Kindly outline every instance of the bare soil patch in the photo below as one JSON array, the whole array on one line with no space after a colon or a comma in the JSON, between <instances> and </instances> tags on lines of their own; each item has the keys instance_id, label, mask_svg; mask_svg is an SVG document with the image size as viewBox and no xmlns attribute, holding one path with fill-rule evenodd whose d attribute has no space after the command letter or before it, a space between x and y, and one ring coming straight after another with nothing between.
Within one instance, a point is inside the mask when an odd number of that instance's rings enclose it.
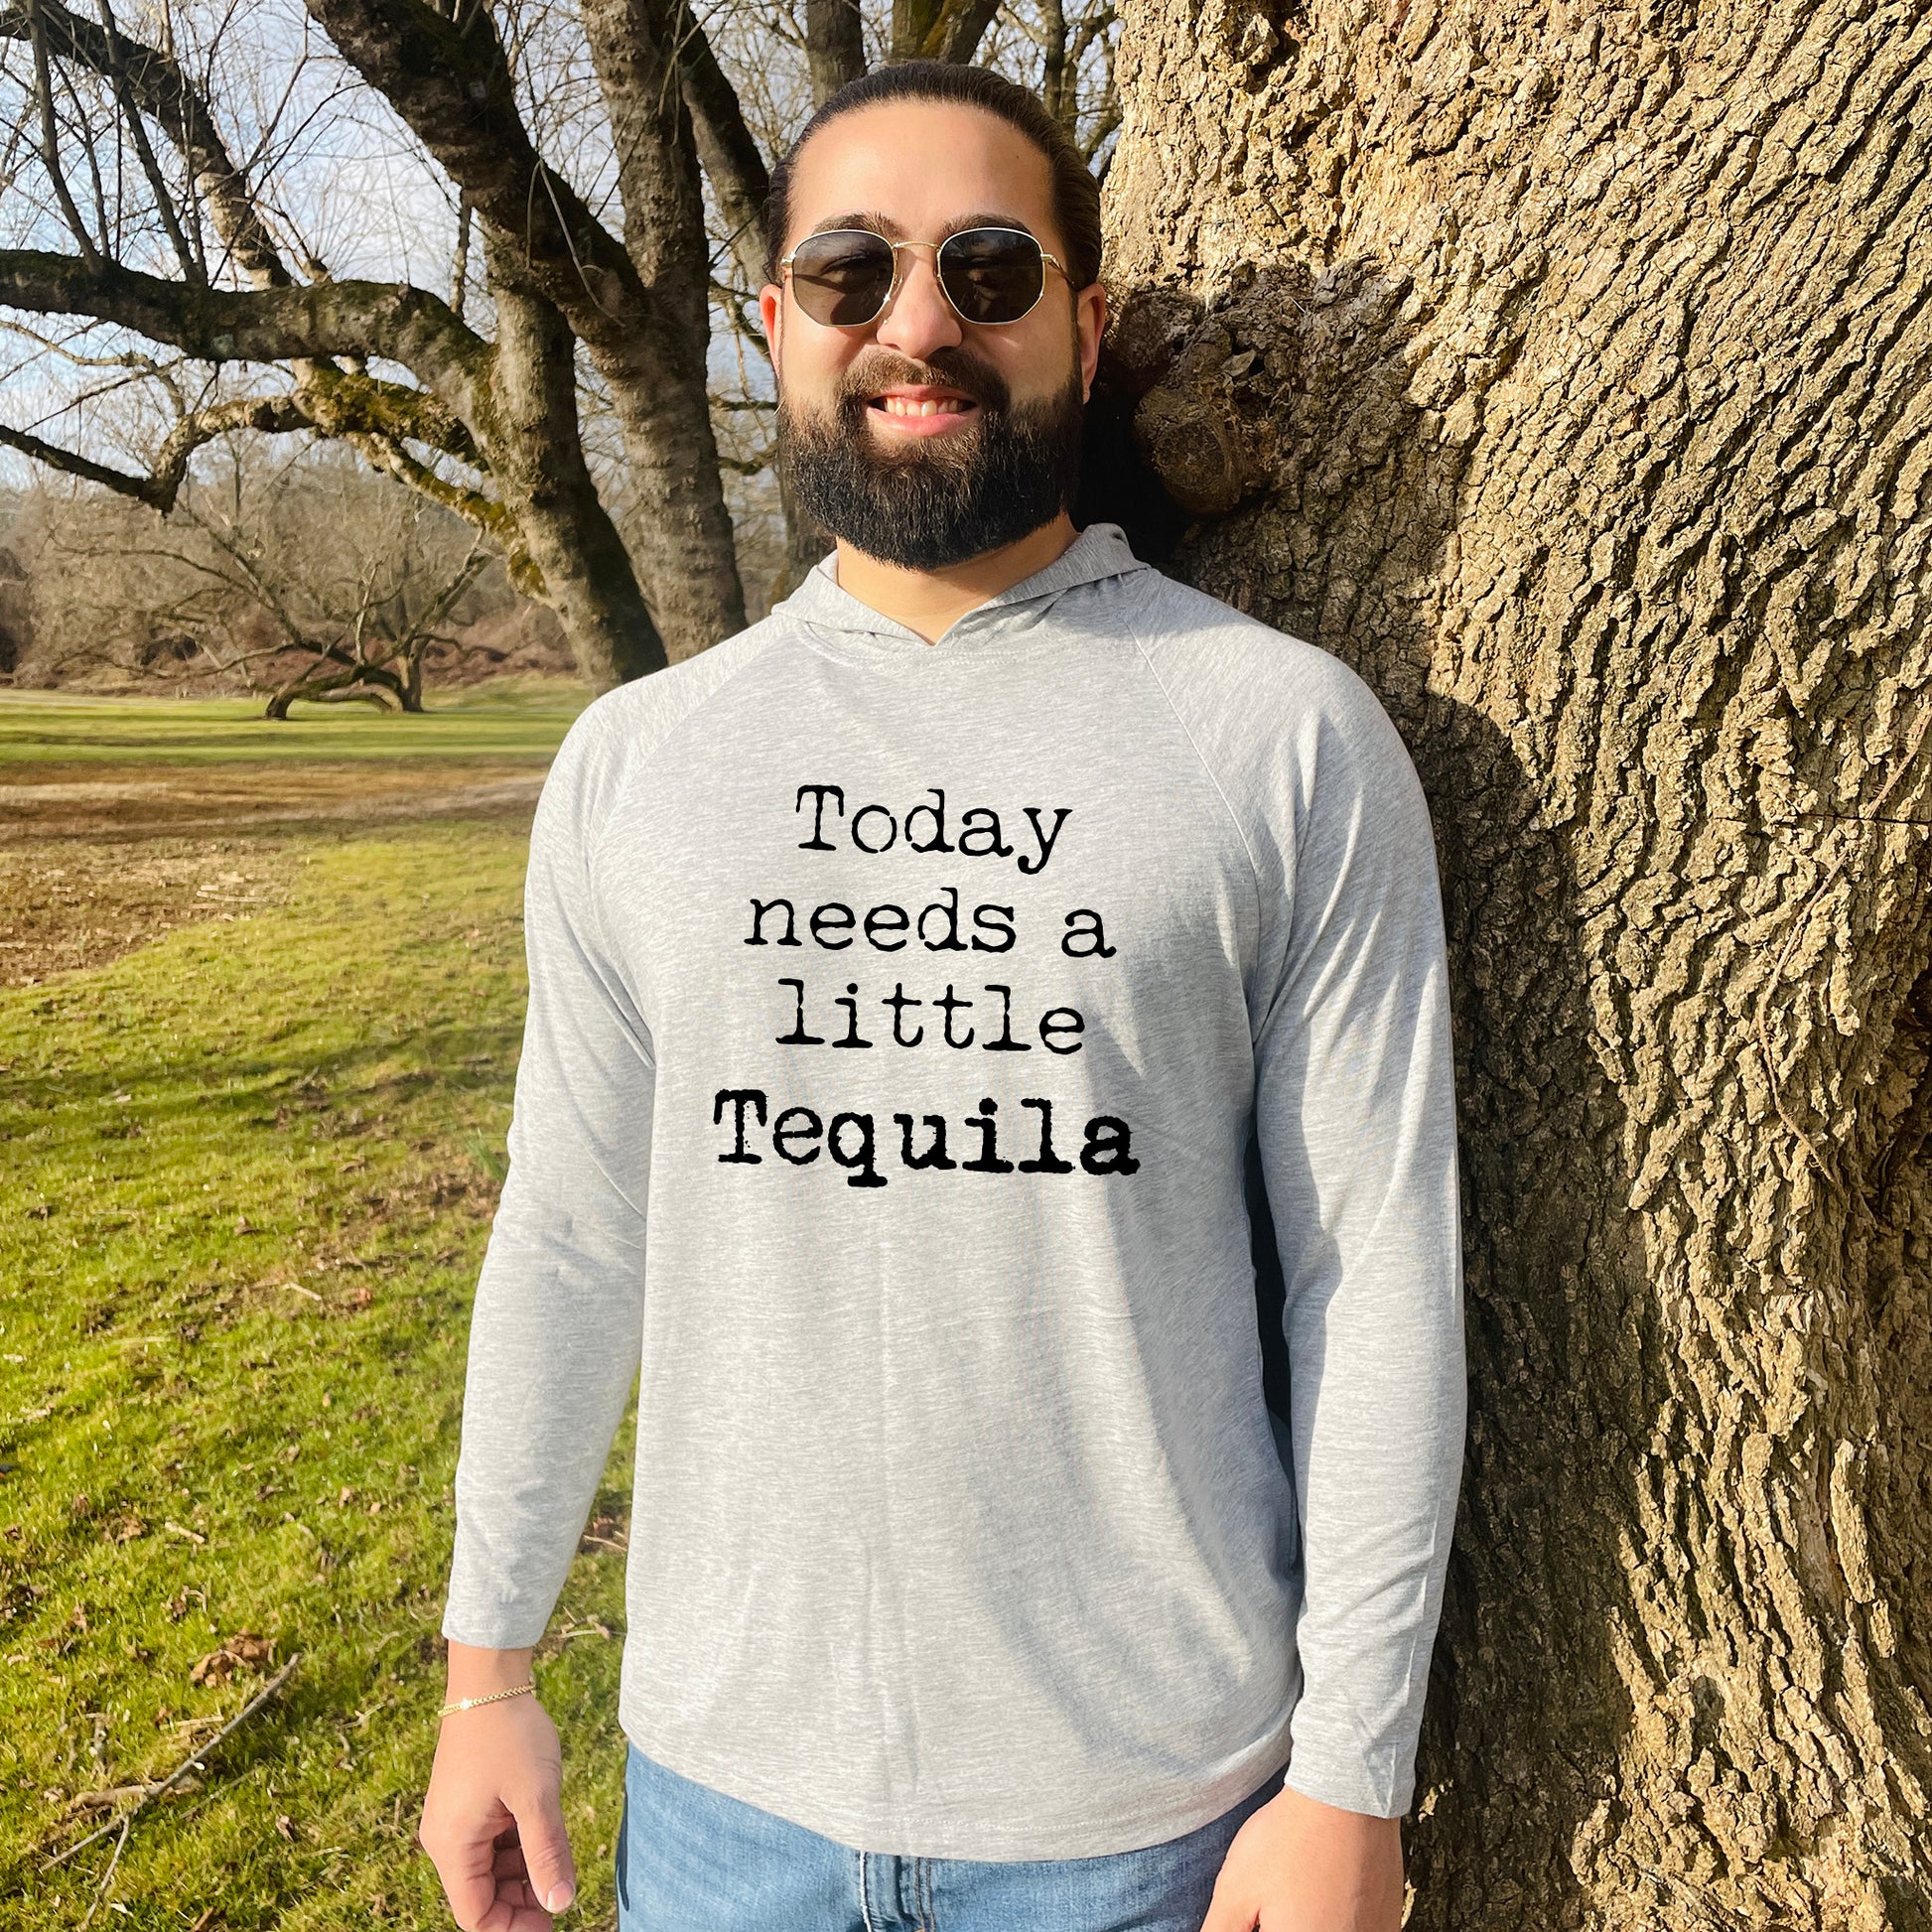
<instances>
[{"instance_id":1,"label":"bare soil patch","mask_svg":"<svg viewBox=\"0 0 1932 1932\"><path fill-rule=\"evenodd\" d=\"M258 763L233 761L182 765L40 761L0 767L0 848L48 840L164 837L316 823L353 823L532 808L545 774L527 761L301 760Z\"/></svg>"},{"instance_id":2,"label":"bare soil patch","mask_svg":"<svg viewBox=\"0 0 1932 1932\"><path fill-rule=\"evenodd\" d=\"M168 765L145 762L38 762L0 768L0 986L36 985L53 974L106 963L185 924L239 917L247 909L277 903L288 892L303 827L343 828L435 816L528 813L545 775L527 762L360 760Z\"/></svg>"},{"instance_id":3,"label":"bare soil patch","mask_svg":"<svg viewBox=\"0 0 1932 1932\"><path fill-rule=\"evenodd\" d=\"M69 838L38 845L0 845L0 986L33 985L58 972L100 965L185 924L236 916L242 909L280 902L294 863L286 841L261 839L151 839L92 843Z\"/></svg>"}]
</instances>

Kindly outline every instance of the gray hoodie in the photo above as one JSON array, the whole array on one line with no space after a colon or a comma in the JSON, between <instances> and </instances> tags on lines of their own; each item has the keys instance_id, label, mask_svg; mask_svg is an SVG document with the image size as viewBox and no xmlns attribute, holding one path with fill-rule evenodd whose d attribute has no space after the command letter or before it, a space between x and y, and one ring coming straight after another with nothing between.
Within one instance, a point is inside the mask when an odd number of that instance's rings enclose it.
<instances>
[{"instance_id":1,"label":"gray hoodie","mask_svg":"<svg viewBox=\"0 0 1932 1932\"><path fill-rule=\"evenodd\" d=\"M860 1850L982 1860L1072 1858L1146 1847L1215 1819L1286 1763L1291 1787L1357 1812L1405 1812L1458 1486L1465 1410L1457 1177L1445 939L1431 822L1412 760L1371 690L1335 657L1148 568L1113 524L1093 524L1052 564L965 615L933 645L839 588L831 557L757 626L589 706L556 758L533 826L525 909L530 991L505 1188L476 1295L445 1635L492 1648L532 1645L545 1630L640 1366L620 1720L637 1748L679 1773ZM1283 1264L1293 1410L1279 1436L1264 1401L1242 1158L1253 1123Z\"/></svg>"}]
</instances>

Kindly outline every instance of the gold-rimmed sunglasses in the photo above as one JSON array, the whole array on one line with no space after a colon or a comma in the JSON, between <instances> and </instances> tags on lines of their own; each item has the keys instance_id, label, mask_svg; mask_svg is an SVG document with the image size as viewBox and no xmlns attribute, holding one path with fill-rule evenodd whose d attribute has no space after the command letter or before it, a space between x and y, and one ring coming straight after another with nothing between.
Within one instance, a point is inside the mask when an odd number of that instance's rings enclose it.
<instances>
[{"instance_id":1,"label":"gold-rimmed sunglasses","mask_svg":"<svg viewBox=\"0 0 1932 1932\"><path fill-rule=\"evenodd\" d=\"M937 242L890 239L866 228L831 229L809 235L778 263L781 275L788 273L797 304L812 320L830 327L865 327L886 310L900 283L899 251L907 248L934 247L936 275L944 297L962 321L981 326L1004 326L1021 320L1042 297L1047 266L1066 276L1065 267L1027 230L1001 226L981 226L963 229Z\"/></svg>"}]
</instances>

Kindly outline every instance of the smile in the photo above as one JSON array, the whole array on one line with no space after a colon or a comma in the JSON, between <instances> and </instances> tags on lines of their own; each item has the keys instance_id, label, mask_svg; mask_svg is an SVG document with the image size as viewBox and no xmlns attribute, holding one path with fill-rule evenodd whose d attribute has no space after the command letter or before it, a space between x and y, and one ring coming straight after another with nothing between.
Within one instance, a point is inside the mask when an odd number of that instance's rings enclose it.
<instances>
[{"instance_id":1,"label":"smile","mask_svg":"<svg viewBox=\"0 0 1932 1932\"><path fill-rule=\"evenodd\" d=\"M970 397L926 388L911 387L884 392L869 399L868 411L891 423L897 433L919 435L945 434L954 431L978 414L978 404Z\"/></svg>"}]
</instances>

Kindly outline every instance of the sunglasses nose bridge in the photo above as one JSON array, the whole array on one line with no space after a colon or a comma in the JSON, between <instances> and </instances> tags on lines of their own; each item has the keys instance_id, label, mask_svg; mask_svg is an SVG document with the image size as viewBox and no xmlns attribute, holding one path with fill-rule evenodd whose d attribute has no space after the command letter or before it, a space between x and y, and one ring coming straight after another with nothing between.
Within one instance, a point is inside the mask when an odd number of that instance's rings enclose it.
<instances>
[{"instance_id":1,"label":"sunglasses nose bridge","mask_svg":"<svg viewBox=\"0 0 1932 1932\"><path fill-rule=\"evenodd\" d=\"M965 321L939 273L939 250L944 243L928 241L902 240L893 244L894 269L891 285L873 321L880 324L896 313L917 263L931 280L942 311L956 323ZM914 252L928 251L929 259Z\"/></svg>"}]
</instances>

